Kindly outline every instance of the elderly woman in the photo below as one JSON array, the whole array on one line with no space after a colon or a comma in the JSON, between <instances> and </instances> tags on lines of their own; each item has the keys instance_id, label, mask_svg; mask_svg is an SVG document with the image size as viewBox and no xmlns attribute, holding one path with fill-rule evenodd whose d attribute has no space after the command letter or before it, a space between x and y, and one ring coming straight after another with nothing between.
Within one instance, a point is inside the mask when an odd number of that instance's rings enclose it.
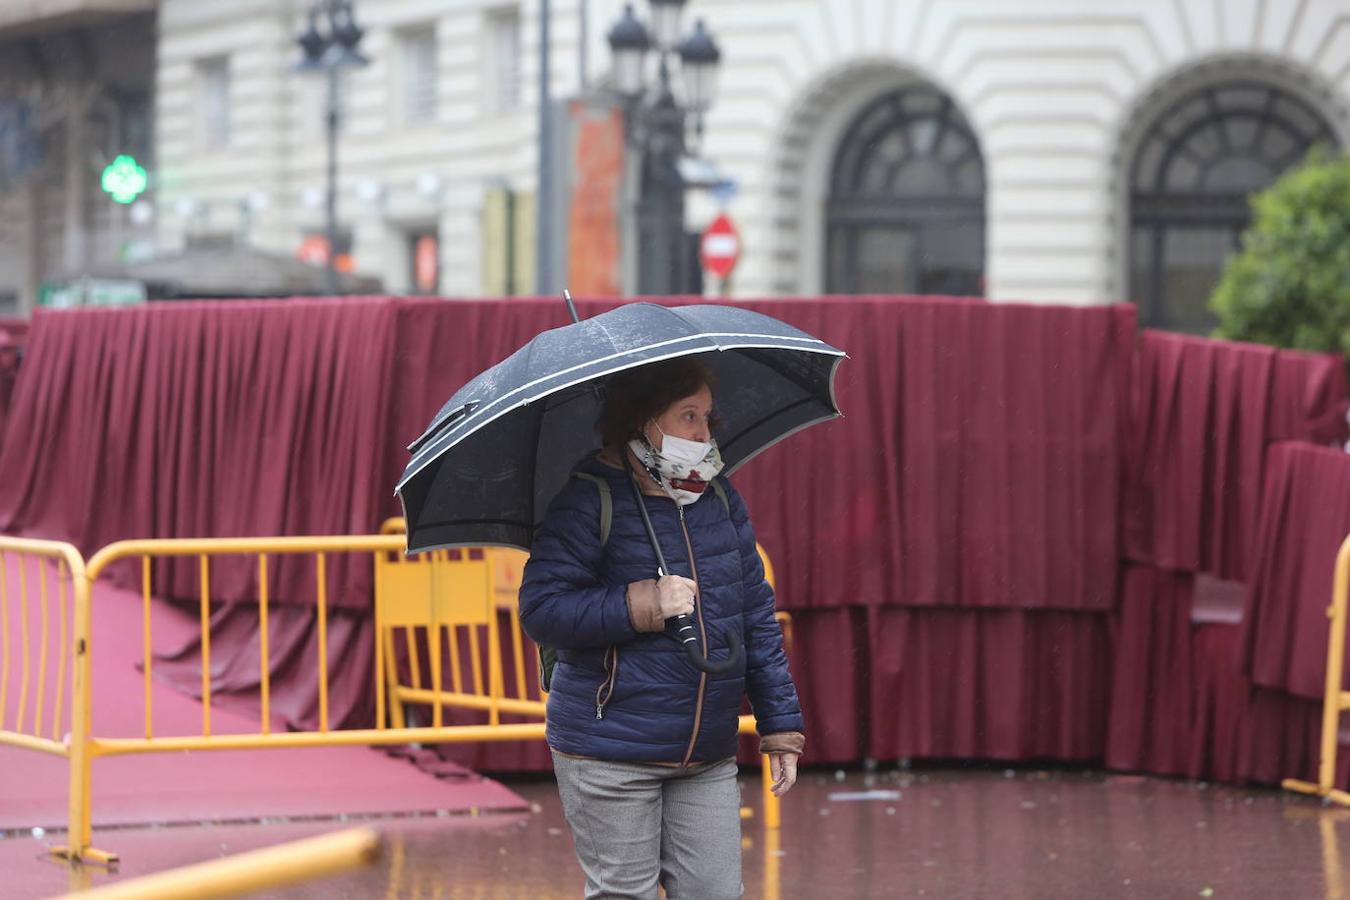
<instances>
[{"instance_id":1,"label":"elderly woman","mask_svg":"<svg viewBox=\"0 0 1350 900\"><path fill-rule=\"evenodd\" d=\"M657 898L659 884L669 897L708 900L742 896L739 801L735 759L740 701L748 693L778 796L792 787L804 741L802 714L746 507L737 492L718 475L722 462L711 432L713 401L709 371L694 358L678 358L619 373L608 381L599 427L604 449L581 462L537 531L519 595L523 627L538 644L558 651L548 699L548 736L563 806L587 881L585 897ZM726 660L725 639L744 643L743 663L720 675L701 672L667 631L667 619L687 614L703 636L704 653ZM670 572L654 580L657 561L638 503L645 506Z\"/></svg>"}]
</instances>

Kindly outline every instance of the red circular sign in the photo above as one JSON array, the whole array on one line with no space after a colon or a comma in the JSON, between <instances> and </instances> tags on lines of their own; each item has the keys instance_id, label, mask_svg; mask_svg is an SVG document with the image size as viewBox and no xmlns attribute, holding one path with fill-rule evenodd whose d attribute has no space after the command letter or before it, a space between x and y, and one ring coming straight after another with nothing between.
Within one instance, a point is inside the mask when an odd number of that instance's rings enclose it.
<instances>
[{"instance_id":1,"label":"red circular sign","mask_svg":"<svg viewBox=\"0 0 1350 900\"><path fill-rule=\"evenodd\" d=\"M719 214L704 231L700 243L700 257L703 268L715 276L725 279L731 274L739 259L741 248L739 235L729 217L724 214Z\"/></svg>"}]
</instances>

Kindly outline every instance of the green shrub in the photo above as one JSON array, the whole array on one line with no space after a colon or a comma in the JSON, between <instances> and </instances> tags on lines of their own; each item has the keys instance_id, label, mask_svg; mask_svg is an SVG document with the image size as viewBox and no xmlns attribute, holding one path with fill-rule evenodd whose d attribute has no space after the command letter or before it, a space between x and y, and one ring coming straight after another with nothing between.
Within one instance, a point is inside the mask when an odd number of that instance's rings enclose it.
<instances>
[{"instance_id":1,"label":"green shrub","mask_svg":"<svg viewBox=\"0 0 1350 900\"><path fill-rule=\"evenodd\" d=\"M1350 155L1333 158L1313 153L1304 164L1284 174L1269 188L1253 197L1253 223L1242 238L1243 250L1228 262L1222 278L1211 297L1209 305L1221 320L1215 336L1297 349L1340 352L1350 358Z\"/></svg>"}]
</instances>

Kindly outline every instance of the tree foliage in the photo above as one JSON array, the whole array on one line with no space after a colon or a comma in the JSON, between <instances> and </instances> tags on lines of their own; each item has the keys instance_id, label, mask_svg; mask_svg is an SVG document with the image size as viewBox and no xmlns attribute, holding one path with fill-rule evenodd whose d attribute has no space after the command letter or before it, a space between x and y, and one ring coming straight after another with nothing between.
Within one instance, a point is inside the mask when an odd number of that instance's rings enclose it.
<instances>
[{"instance_id":1,"label":"tree foliage","mask_svg":"<svg viewBox=\"0 0 1350 900\"><path fill-rule=\"evenodd\" d=\"M1209 303L1221 321L1215 336L1305 350L1340 352L1350 358L1350 156L1330 157L1313 153L1304 164L1284 174L1273 185L1253 198L1253 224L1243 236L1243 250L1228 262L1223 276Z\"/></svg>"}]
</instances>

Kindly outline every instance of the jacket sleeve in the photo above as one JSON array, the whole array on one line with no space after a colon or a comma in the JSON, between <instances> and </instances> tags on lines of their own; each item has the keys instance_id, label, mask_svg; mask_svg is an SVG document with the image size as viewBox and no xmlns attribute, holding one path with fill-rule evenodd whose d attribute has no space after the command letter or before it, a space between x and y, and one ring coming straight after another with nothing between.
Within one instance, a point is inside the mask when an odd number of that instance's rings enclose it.
<instances>
[{"instance_id":1,"label":"jacket sleeve","mask_svg":"<svg viewBox=\"0 0 1350 900\"><path fill-rule=\"evenodd\" d=\"M630 641L636 634L629 617L625 585L607 586L599 578L603 550L599 540L600 516L599 494L596 485L573 478L555 498L534 538L530 557L525 567L519 595L520 622L528 635L538 644L557 649L592 649Z\"/></svg>"},{"instance_id":2,"label":"jacket sleeve","mask_svg":"<svg viewBox=\"0 0 1350 900\"><path fill-rule=\"evenodd\" d=\"M804 721L796 689L789 670L781 628L775 618L775 599L773 590L767 582L746 505L738 493L724 480L728 487L729 512L738 537L744 594L743 619L747 661L746 688L760 735L788 732L804 732Z\"/></svg>"}]
</instances>

